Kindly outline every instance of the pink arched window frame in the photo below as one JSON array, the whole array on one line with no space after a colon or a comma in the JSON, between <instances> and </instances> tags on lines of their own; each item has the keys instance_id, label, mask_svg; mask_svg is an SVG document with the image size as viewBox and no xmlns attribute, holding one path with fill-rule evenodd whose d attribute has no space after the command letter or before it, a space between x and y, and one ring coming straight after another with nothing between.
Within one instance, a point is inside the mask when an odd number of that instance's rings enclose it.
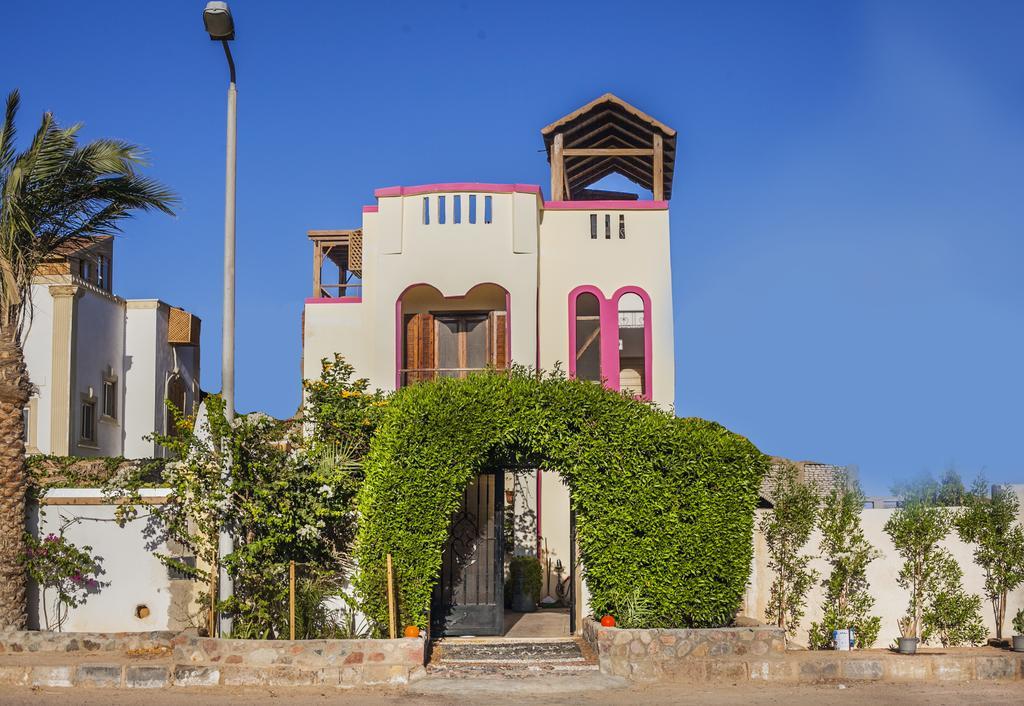
<instances>
[{"instance_id":1,"label":"pink arched window frame","mask_svg":"<svg viewBox=\"0 0 1024 706\"><path fill-rule=\"evenodd\" d=\"M602 379L607 387L616 391L620 390L619 352L618 347L619 335L618 308L619 300L624 294L633 293L641 298L644 308L644 393L641 398L647 400L652 400L653 369L652 364L653 351L652 338L652 310L650 296L643 288L631 285L621 287L614 292L610 298L606 298L599 287L592 285L581 285L571 290L568 296L568 330L569 336L568 373L571 378L576 378L576 314L578 297L584 293L590 293L598 299L600 313L601 343L600 358Z\"/></svg>"}]
</instances>

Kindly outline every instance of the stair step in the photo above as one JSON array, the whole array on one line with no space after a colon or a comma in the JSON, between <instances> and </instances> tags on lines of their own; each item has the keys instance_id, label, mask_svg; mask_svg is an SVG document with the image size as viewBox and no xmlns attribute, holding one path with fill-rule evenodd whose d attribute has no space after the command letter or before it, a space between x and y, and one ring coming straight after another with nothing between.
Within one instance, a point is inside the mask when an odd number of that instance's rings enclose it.
<instances>
[{"instance_id":1,"label":"stair step","mask_svg":"<svg viewBox=\"0 0 1024 706\"><path fill-rule=\"evenodd\" d=\"M432 662L427 667L428 674L443 678L506 677L511 678L538 676L566 676L591 674L599 671L598 665L587 650L577 640L569 639L517 640L497 639L447 639L435 643Z\"/></svg>"},{"instance_id":2,"label":"stair step","mask_svg":"<svg viewBox=\"0 0 1024 706\"><path fill-rule=\"evenodd\" d=\"M529 677L556 677L563 676L568 677L599 673L598 665L592 663L550 664L543 665L531 664L510 665L506 664L475 664L467 663L454 665L436 664L427 665L427 675L444 678L459 678L504 677L512 678Z\"/></svg>"},{"instance_id":3,"label":"stair step","mask_svg":"<svg viewBox=\"0 0 1024 706\"><path fill-rule=\"evenodd\" d=\"M536 642L518 641L514 642L498 641L472 642L440 642L435 647L435 656L442 662L452 663L473 662L479 663L536 662L568 662L586 660L578 643L572 640Z\"/></svg>"}]
</instances>

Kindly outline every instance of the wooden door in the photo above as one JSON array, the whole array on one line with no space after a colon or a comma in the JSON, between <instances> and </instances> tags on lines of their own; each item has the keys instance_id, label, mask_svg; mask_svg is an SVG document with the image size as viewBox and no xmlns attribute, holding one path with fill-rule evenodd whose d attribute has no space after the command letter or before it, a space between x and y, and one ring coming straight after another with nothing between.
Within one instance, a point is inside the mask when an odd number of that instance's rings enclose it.
<instances>
[{"instance_id":1,"label":"wooden door","mask_svg":"<svg viewBox=\"0 0 1024 706\"><path fill-rule=\"evenodd\" d=\"M443 549L441 574L434 590L432 610L432 633L439 636L498 635L503 633L504 611L504 556L503 533L504 501L504 472L481 473L465 490L460 508L452 520L447 541Z\"/></svg>"}]
</instances>

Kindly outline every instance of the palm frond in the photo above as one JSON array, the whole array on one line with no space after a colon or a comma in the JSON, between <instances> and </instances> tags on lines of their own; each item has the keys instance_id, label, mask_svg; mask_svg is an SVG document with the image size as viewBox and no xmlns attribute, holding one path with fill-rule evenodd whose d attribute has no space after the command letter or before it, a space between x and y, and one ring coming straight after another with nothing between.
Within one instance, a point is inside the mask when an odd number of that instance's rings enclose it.
<instances>
[{"instance_id":1,"label":"palm frond","mask_svg":"<svg viewBox=\"0 0 1024 706\"><path fill-rule=\"evenodd\" d=\"M20 92L16 89L9 93L7 98L3 122L0 126L0 175L6 174L9 170L13 163L15 152L16 124L15 125L16 116L20 103Z\"/></svg>"},{"instance_id":2,"label":"palm frond","mask_svg":"<svg viewBox=\"0 0 1024 706\"><path fill-rule=\"evenodd\" d=\"M18 154L14 146L16 113L20 102L19 92L13 91L8 97L3 123L0 127L0 310L0 326L19 325L25 316L33 273L41 262L69 239L119 233L121 223L139 211L159 211L171 215L178 199L174 193L154 179L139 174L139 168L146 166L144 149L118 139L98 139L83 145L78 144L79 124L61 128L50 113L45 114L27 149Z\"/></svg>"}]
</instances>

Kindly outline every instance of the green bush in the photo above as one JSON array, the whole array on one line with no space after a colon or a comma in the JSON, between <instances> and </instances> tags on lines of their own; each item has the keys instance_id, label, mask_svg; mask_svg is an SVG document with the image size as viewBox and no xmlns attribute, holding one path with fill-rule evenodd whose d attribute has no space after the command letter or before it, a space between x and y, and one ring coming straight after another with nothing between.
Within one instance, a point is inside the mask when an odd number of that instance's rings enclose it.
<instances>
[{"instance_id":1,"label":"green bush","mask_svg":"<svg viewBox=\"0 0 1024 706\"><path fill-rule=\"evenodd\" d=\"M752 554L753 513L768 460L747 440L708 420L679 418L601 386L517 369L506 374L481 373L463 380L443 379L396 391L382 411L364 466L365 480L358 494L357 582L366 615L380 628L387 624L385 563L388 552L393 556L402 624L426 625L432 590L439 574L444 543L465 486L482 469L528 464L558 472L567 484L576 516L580 556L591 596L590 610L596 615L618 614L623 600L639 589L650 607L650 627L717 626L728 624L739 605L748 579Z\"/></svg>"},{"instance_id":2,"label":"green bush","mask_svg":"<svg viewBox=\"0 0 1024 706\"><path fill-rule=\"evenodd\" d=\"M504 596L506 607L510 606L513 593L517 578L523 575L523 584L526 594L530 596L535 604L539 604L542 587L542 568L540 562L535 557L527 556L516 556L511 559L509 566L509 574L505 584Z\"/></svg>"},{"instance_id":3,"label":"green bush","mask_svg":"<svg viewBox=\"0 0 1024 706\"><path fill-rule=\"evenodd\" d=\"M1024 635L1024 608L1020 608L1016 613L1012 621L1012 625L1016 634L1019 635Z\"/></svg>"}]
</instances>

